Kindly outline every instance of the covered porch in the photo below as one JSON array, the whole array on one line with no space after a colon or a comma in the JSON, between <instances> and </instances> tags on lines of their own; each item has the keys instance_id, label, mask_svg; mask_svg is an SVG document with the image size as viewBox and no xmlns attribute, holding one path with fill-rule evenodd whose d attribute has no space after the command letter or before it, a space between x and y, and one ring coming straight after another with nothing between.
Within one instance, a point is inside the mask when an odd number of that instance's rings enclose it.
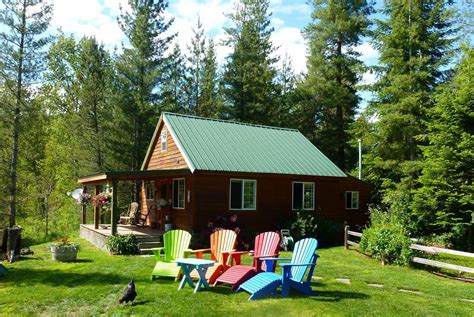
<instances>
[{"instance_id":1,"label":"covered porch","mask_svg":"<svg viewBox=\"0 0 474 317\"><path fill-rule=\"evenodd\" d=\"M134 234L138 236L147 234L153 236L152 231L156 231L156 235L161 235L162 230L148 227L141 227L129 225L119 225L120 214L125 210L119 210L118 203L118 183L128 181L137 182L141 182L140 198L138 202L140 212L149 212L147 205L149 206L150 202L161 206L157 201L166 201L170 200L170 196L165 200L160 196L160 192L154 186L149 190L145 188L145 184L151 183L155 184L161 181L178 178L183 178L187 175L191 175L191 171L186 168L182 169L171 169L151 170L129 171L109 171L79 178L78 182L82 184L83 188L83 193L88 193L92 195L99 195L101 186L107 185L111 194L110 213L110 221L105 221L101 225L100 207L93 207L93 224L87 224L87 209L86 205L82 205L82 220L81 231L88 232L92 230L99 235L106 237L109 235L122 234ZM171 194L172 187L166 183L166 189L170 188L171 190L167 190L167 196Z\"/></svg>"},{"instance_id":2,"label":"covered porch","mask_svg":"<svg viewBox=\"0 0 474 317\"><path fill-rule=\"evenodd\" d=\"M117 227L117 234L122 235L127 235L132 234L136 236L138 242L138 246L141 254L151 253L151 248L162 246L161 242L161 238L163 234L163 230L154 229L147 227L140 227L132 225L125 225L119 224ZM105 249L106 245L105 243L108 237L112 235L110 228L111 224L102 224L96 229L93 224L80 224L80 237L87 240L100 249Z\"/></svg>"}]
</instances>

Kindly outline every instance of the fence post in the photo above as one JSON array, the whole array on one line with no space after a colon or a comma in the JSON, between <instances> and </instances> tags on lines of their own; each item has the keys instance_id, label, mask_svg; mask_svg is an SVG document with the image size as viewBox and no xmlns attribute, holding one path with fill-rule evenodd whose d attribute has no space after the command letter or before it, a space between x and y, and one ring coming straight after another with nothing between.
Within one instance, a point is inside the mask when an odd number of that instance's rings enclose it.
<instances>
[{"instance_id":1,"label":"fence post","mask_svg":"<svg viewBox=\"0 0 474 317\"><path fill-rule=\"evenodd\" d=\"M344 228L344 246L345 250L348 250L348 242L347 244L348 237L348 233L349 227L347 224Z\"/></svg>"}]
</instances>

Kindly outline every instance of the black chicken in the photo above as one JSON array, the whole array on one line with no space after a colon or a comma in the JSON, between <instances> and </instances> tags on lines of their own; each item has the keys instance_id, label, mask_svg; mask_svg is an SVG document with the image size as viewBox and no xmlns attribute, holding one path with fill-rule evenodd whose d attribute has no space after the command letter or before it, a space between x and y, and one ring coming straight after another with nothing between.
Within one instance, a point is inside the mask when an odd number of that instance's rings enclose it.
<instances>
[{"instance_id":1,"label":"black chicken","mask_svg":"<svg viewBox=\"0 0 474 317\"><path fill-rule=\"evenodd\" d=\"M133 277L124 291L123 296L119 301L120 304L124 303L133 302L137 295L137 293L135 290L135 286Z\"/></svg>"}]
</instances>

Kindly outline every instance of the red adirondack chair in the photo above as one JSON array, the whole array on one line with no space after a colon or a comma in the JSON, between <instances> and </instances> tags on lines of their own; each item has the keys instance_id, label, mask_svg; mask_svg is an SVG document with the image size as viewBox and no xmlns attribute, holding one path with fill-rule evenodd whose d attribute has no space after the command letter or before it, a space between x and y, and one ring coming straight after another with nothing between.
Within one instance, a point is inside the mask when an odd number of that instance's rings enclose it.
<instances>
[{"instance_id":1,"label":"red adirondack chair","mask_svg":"<svg viewBox=\"0 0 474 317\"><path fill-rule=\"evenodd\" d=\"M211 259L216 262L213 266L209 268L206 274L206 278L209 284L214 283L217 277L228 268L227 263L229 252L235 251L235 247L237 235L234 231L230 230L218 230L211 234L210 239L210 248L197 250L193 251L197 258L202 259L205 252L211 252ZM195 270L191 273L191 277L196 278L200 278Z\"/></svg>"},{"instance_id":2,"label":"red adirondack chair","mask_svg":"<svg viewBox=\"0 0 474 317\"><path fill-rule=\"evenodd\" d=\"M276 232L264 232L256 236L254 251L234 251L228 252L231 260L235 261L236 265L232 266L216 279L216 283L224 283L232 285L232 289L236 289L244 282L260 272L265 271L265 263L260 259L268 257L278 257L279 249L280 235ZM240 265L241 261L241 254L248 254L253 255L253 266Z\"/></svg>"}]
</instances>

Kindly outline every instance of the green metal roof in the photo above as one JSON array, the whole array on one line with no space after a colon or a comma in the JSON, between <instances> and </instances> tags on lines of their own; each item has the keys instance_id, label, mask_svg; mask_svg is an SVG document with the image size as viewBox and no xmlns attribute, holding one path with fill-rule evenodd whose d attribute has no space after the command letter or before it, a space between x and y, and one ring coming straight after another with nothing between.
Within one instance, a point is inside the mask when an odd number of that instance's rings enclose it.
<instances>
[{"instance_id":1,"label":"green metal roof","mask_svg":"<svg viewBox=\"0 0 474 317\"><path fill-rule=\"evenodd\" d=\"M162 117L183 155L191 170L263 173L346 177L344 173L297 130L247 124L230 121L218 120L192 116L169 113L164 112Z\"/></svg>"}]
</instances>

